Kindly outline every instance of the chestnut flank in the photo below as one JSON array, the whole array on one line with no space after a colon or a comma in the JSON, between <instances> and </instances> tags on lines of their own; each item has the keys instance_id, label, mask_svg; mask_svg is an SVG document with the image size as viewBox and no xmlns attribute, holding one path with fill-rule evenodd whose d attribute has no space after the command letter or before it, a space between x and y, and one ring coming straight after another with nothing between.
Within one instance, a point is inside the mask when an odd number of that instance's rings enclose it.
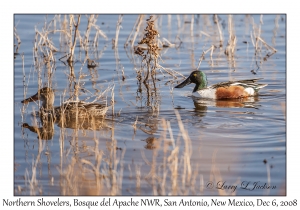
<instances>
[{"instance_id":1,"label":"chestnut flank","mask_svg":"<svg viewBox=\"0 0 300 210\"><path fill-rule=\"evenodd\" d=\"M241 98L247 97L249 96L247 92L246 92L244 87L240 86L230 86L228 87L221 87L217 88L216 93L216 99L220 99Z\"/></svg>"}]
</instances>

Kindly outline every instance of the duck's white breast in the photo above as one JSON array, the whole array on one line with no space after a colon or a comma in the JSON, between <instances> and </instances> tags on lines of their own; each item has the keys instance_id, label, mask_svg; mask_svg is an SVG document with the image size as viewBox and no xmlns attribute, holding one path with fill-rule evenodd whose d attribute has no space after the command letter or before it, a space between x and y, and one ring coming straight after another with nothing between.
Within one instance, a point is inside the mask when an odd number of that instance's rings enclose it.
<instances>
[{"instance_id":1,"label":"duck's white breast","mask_svg":"<svg viewBox=\"0 0 300 210\"><path fill-rule=\"evenodd\" d=\"M205 89L200 90L196 92L193 92L193 96L197 97L208 98L215 99L216 97L216 89L209 88L205 88Z\"/></svg>"}]
</instances>

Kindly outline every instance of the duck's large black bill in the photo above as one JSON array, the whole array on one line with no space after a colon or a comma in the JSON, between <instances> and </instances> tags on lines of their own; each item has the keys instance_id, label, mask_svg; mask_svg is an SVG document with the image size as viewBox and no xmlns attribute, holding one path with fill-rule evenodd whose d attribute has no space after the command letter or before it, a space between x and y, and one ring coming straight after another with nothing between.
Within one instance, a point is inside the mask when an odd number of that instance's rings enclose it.
<instances>
[{"instance_id":1,"label":"duck's large black bill","mask_svg":"<svg viewBox=\"0 0 300 210\"><path fill-rule=\"evenodd\" d=\"M25 103L26 104L30 102L32 102L38 100L38 93L22 101L21 102L21 103Z\"/></svg>"},{"instance_id":2,"label":"duck's large black bill","mask_svg":"<svg viewBox=\"0 0 300 210\"><path fill-rule=\"evenodd\" d=\"M187 85L191 84L193 82L189 79L191 78L189 76L187 79L180 84L174 87L177 88L182 88Z\"/></svg>"}]
</instances>

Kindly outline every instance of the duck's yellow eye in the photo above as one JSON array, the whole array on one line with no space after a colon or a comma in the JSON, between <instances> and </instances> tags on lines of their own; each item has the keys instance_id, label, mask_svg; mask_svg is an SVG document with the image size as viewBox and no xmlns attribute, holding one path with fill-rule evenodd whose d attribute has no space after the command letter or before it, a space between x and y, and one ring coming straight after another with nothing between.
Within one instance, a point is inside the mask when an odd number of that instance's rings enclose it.
<instances>
[{"instance_id":1,"label":"duck's yellow eye","mask_svg":"<svg viewBox=\"0 0 300 210\"><path fill-rule=\"evenodd\" d=\"M194 74L193 74L195 78L197 75L195 72Z\"/></svg>"}]
</instances>

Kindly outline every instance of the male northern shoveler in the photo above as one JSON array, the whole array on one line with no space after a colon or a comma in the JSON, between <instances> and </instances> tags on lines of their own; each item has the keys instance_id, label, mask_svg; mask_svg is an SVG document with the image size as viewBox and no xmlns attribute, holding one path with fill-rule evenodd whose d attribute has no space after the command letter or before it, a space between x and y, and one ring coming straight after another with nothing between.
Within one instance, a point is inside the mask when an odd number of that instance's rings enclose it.
<instances>
[{"instance_id":1,"label":"male northern shoveler","mask_svg":"<svg viewBox=\"0 0 300 210\"><path fill-rule=\"evenodd\" d=\"M55 107L53 106L54 102L54 92L51 88L45 87L41 89L40 89L36 94L22 101L21 102L21 103L25 103L32 102L37 100L41 100L43 103L40 111L40 115L48 116L49 115L59 119L62 115L72 118L78 116L79 118L84 117L103 117L106 113L109 107L104 104L97 103L93 103L78 101L68 101L64 102L61 106Z\"/></svg>"},{"instance_id":2,"label":"male northern shoveler","mask_svg":"<svg viewBox=\"0 0 300 210\"><path fill-rule=\"evenodd\" d=\"M243 98L257 95L258 91L264 87L268 84L259 84L255 83L260 79L254 79L234 81L223 82L212 85L207 88L207 78L204 72L200 71L193 71L187 79L183 82L174 88L182 88L188 84L195 83L195 87L193 91L193 95L199 97L217 99L226 99Z\"/></svg>"}]
</instances>

